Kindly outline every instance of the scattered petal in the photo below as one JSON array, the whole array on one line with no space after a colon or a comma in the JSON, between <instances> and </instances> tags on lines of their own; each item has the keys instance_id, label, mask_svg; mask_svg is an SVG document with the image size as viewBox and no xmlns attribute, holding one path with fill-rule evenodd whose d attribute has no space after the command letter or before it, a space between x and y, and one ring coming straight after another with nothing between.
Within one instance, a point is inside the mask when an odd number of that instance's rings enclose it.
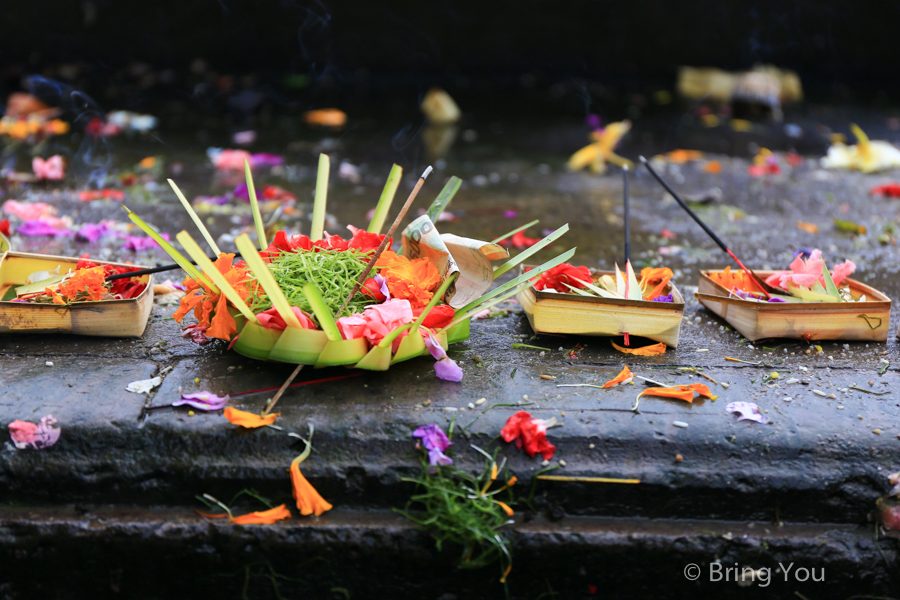
<instances>
[{"instance_id":1,"label":"scattered petal","mask_svg":"<svg viewBox=\"0 0 900 600\"><path fill-rule=\"evenodd\" d=\"M605 383L601 388L610 388L629 383L632 381L634 376L630 370L628 366L625 366L621 372L613 379Z\"/></svg>"},{"instance_id":2,"label":"scattered petal","mask_svg":"<svg viewBox=\"0 0 900 600\"><path fill-rule=\"evenodd\" d=\"M130 383L126 386L126 390L130 392L142 394L143 393L148 393L153 389L162 384L162 377L158 376L151 379L134 381Z\"/></svg>"},{"instance_id":3,"label":"scattered petal","mask_svg":"<svg viewBox=\"0 0 900 600\"><path fill-rule=\"evenodd\" d=\"M291 513L283 503L282 505L266 511L257 511L236 517L230 519L234 523L240 525L258 524L265 525L272 524L278 521L291 517Z\"/></svg>"},{"instance_id":4,"label":"scattered petal","mask_svg":"<svg viewBox=\"0 0 900 600\"><path fill-rule=\"evenodd\" d=\"M518 450L524 446L529 456L533 457L539 452L545 460L551 460L557 448L547 440L546 430L556 424L555 417L548 420L535 419L526 411L519 411L510 417L501 431L501 437L508 443L514 441Z\"/></svg>"},{"instance_id":5,"label":"scattered petal","mask_svg":"<svg viewBox=\"0 0 900 600\"><path fill-rule=\"evenodd\" d=\"M748 420L764 424L768 423L768 417L760 412L757 404L749 402L731 402L726 407L726 411L730 413L735 413L740 415L737 421Z\"/></svg>"},{"instance_id":6,"label":"scattered petal","mask_svg":"<svg viewBox=\"0 0 900 600\"><path fill-rule=\"evenodd\" d=\"M628 354L640 356L657 356L665 353L666 349L666 345L660 342L660 343L639 348L626 348L618 345L614 342L611 341L612 345L616 350Z\"/></svg>"},{"instance_id":7,"label":"scattered petal","mask_svg":"<svg viewBox=\"0 0 900 600\"><path fill-rule=\"evenodd\" d=\"M60 429L52 427L58 422L50 414L42 418L38 424L17 420L9 424L10 436L17 449L24 449L30 445L37 449L45 448L53 445L58 441L61 432Z\"/></svg>"},{"instance_id":8,"label":"scattered petal","mask_svg":"<svg viewBox=\"0 0 900 600\"><path fill-rule=\"evenodd\" d=\"M225 408L224 416L230 423L250 429L265 426L274 423L276 419L280 417L280 413L274 413L264 417L248 412L238 410L230 407Z\"/></svg>"},{"instance_id":9,"label":"scattered petal","mask_svg":"<svg viewBox=\"0 0 900 600\"><path fill-rule=\"evenodd\" d=\"M222 409L230 399L229 395L219 396L207 391L185 394L179 389L182 398L172 403L172 406L177 406L188 405L200 410L209 411L214 411Z\"/></svg>"}]
</instances>

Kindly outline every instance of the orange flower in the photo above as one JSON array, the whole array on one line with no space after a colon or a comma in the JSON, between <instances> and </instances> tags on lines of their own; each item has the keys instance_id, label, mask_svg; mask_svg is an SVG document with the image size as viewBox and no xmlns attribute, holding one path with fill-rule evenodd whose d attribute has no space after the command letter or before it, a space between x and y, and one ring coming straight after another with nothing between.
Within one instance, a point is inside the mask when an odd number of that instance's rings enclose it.
<instances>
[{"instance_id":1,"label":"orange flower","mask_svg":"<svg viewBox=\"0 0 900 600\"><path fill-rule=\"evenodd\" d=\"M671 388L663 388L655 387L646 389L639 394L638 398L644 395L649 395L662 397L679 399L688 402L692 402L695 393L714 400L718 397L712 394L709 389L705 384L695 383L695 384L675 386Z\"/></svg>"},{"instance_id":2,"label":"orange flower","mask_svg":"<svg viewBox=\"0 0 900 600\"><path fill-rule=\"evenodd\" d=\"M648 267L641 270L641 287L646 290L651 284L657 283L656 287L643 295L644 300L652 300L661 294L664 290L666 286L673 276L672 270L668 268L652 268Z\"/></svg>"},{"instance_id":3,"label":"orange flower","mask_svg":"<svg viewBox=\"0 0 900 600\"><path fill-rule=\"evenodd\" d=\"M797 221L797 227L802 230L809 233L814 234L818 233L818 227L814 224L809 222Z\"/></svg>"},{"instance_id":4,"label":"orange flower","mask_svg":"<svg viewBox=\"0 0 900 600\"><path fill-rule=\"evenodd\" d=\"M283 519L290 518L291 514L284 504L275 508L264 511L257 511L231 519L233 523L241 525L254 524L271 524Z\"/></svg>"},{"instance_id":5,"label":"orange flower","mask_svg":"<svg viewBox=\"0 0 900 600\"><path fill-rule=\"evenodd\" d=\"M88 269L82 269L77 271L68 279L59 285L59 290L62 296L71 301L76 299L88 301L100 301L108 291L105 285L105 272L102 266Z\"/></svg>"},{"instance_id":6,"label":"orange flower","mask_svg":"<svg viewBox=\"0 0 900 600\"><path fill-rule=\"evenodd\" d=\"M667 153L666 157L668 161L677 164L683 164L687 162L700 160L703 156L703 152L696 150L677 149Z\"/></svg>"},{"instance_id":7,"label":"orange flower","mask_svg":"<svg viewBox=\"0 0 900 600\"><path fill-rule=\"evenodd\" d=\"M628 366L625 366L621 372L613 379L605 383L601 388L608 388L615 387L619 385L631 382L634 377Z\"/></svg>"},{"instance_id":8,"label":"orange flower","mask_svg":"<svg viewBox=\"0 0 900 600\"><path fill-rule=\"evenodd\" d=\"M179 323L192 310L200 326L209 327L205 335L228 341L237 333L236 322L227 309L228 305L227 299L223 294L215 293L201 282L185 278L186 293L173 317ZM216 267L231 284L242 298L246 300L252 293L246 265L233 266L234 254L221 253L215 263Z\"/></svg>"},{"instance_id":9,"label":"orange flower","mask_svg":"<svg viewBox=\"0 0 900 600\"><path fill-rule=\"evenodd\" d=\"M312 514L319 516L324 512L332 509L332 505L326 501L322 497L301 473L298 465L305 459L309 452L305 452L293 460L290 466L290 474L292 485L292 490L293 496L296 500L296 504L302 515L306 516Z\"/></svg>"},{"instance_id":10,"label":"orange flower","mask_svg":"<svg viewBox=\"0 0 900 600\"><path fill-rule=\"evenodd\" d=\"M46 287L44 293L46 295L53 299L52 300L54 304L66 304L65 300L55 291L48 287Z\"/></svg>"},{"instance_id":11,"label":"orange flower","mask_svg":"<svg viewBox=\"0 0 900 600\"><path fill-rule=\"evenodd\" d=\"M703 171L709 174L718 174L722 172L722 164L718 161L713 160L706 163L703 168Z\"/></svg>"},{"instance_id":12,"label":"orange flower","mask_svg":"<svg viewBox=\"0 0 900 600\"><path fill-rule=\"evenodd\" d=\"M236 517L227 514L215 515L195 511L202 516L211 519L228 518L234 523L239 525L258 524L272 524L278 521L292 517L290 512L283 503L282 505L265 511L257 511Z\"/></svg>"},{"instance_id":13,"label":"orange flower","mask_svg":"<svg viewBox=\"0 0 900 600\"><path fill-rule=\"evenodd\" d=\"M376 267L381 267L380 274L387 279L388 287L393 297L408 300L413 309L426 306L432 297L434 288L439 285L441 280L439 271L428 259L424 258L411 260L404 256L399 256L392 251L384 251L376 263Z\"/></svg>"},{"instance_id":14,"label":"orange flower","mask_svg":"<svg viewBox=\"0 0 900 600\"><path fill-rule=\"evenodd\" d=\"M241 426L250 429L260 427L274 423L277 418L280 417L280 413L275 413L264 417L244 411L237 410L231 407L226 407L224 413L224 417L233 424Z\"/></svg>"},{"instance_id":15,"label":"orange flower","mask_svg":"<svg viewBox=\"0 0 900 600\"><path fill-rule=\"evenodd\" d=\"M515 514L514 513L513 509L503 502L496 500L493 501L500 506L508 516L512 516Z\"/></svg>"},{"instance_id":16,"label":"orange flower","mask_svg":"<svg viewBox=\"0 0 900 600\"><path fill-rule=\"evenodd\" d=\"M634 349L622 347L611 341L614 348L619 351L628 354L640 356L655 356L663 354L666 350L666 345L663 343L656 344Z\"/></svg>"},{"instance_id":17,"label":"orange flower","mask_svg":"<svg viewBox=\"0 0 900 600\"><path fill-rule=\"evenodd\" d=\"M734 288L749 292L760 292L762 291L755 281L747 277L743 271L731 271L731 267L729 266L720 272L710 272L709 277L729 291Z\"/></svg>"}]
</instances>

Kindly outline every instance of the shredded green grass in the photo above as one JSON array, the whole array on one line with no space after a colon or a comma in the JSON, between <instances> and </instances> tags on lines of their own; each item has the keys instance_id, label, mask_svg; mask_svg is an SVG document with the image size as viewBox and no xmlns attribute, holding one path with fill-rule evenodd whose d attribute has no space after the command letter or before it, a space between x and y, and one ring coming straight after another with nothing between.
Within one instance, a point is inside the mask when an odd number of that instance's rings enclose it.
<instances>
[{"instance_id":1,"label":"shredded green grass","mask_svg":"<svg viewBox=\"0 0 900 600\"><path fill-rule=\"evenodd\" d=\"M405 509L395 511L416 523L433 536L439 551L447 544L460 548L459 569L479 568L500 560L501 572L505 574L511 563L510 544L500 530L511 522L494 498L500 490L492 492L487 489L491 481L491 473L496 464L496 451L493 457L479 450L486 458L484 468L476 476L451 466L433 467L428 464L427 454L421 458L422 472L418 477L403 479L416 484L418 492L411 497ZM506 488L507 504L512 503L512 491ZM499 477L494 483L502 485L505 480Z\"/></svg>"},{"instance_id":2,"label":"shredded green grass","mask_svg":"<svg viewBox=\"0 0 900 600\"><path fill-rule=\"evenodd\" d=\"M315 283L321 292L326 305L335 319L361 312L369 305L375 303L375 299L361 292L356 293L350 303L341 311L342 304L353 288L356 281L367 265L364 258L371 255L371 251L366 253L352 250L340 251L325 250L316 252L300 250L296 252L284 252L269 264L270 271L291 305L299 308L312 316L312 307L303 293L303 287L310 282ZM263 292L254 302L251 308L255 314L271 308L272 304L270 298Z\"/></svg>"}]
</instances>

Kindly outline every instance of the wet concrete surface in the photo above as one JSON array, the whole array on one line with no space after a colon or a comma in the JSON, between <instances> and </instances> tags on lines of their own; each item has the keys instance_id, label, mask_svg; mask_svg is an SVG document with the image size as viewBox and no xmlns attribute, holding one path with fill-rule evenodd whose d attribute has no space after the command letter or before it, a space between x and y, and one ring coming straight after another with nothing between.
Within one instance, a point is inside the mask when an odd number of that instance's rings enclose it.
<instances>
[{"instance_id":1,"label":"wet concrete surface","mask_svg":"<svg viewBox=\"0 0 900 600\"><path fill-rule=\"evenodd\" d=\"M721 253L644 172L638 171L632 181L632 244L638 265L669 265L687 302L679 347L652 359L621 355L603 338L535 336L514 302L490 319L473 322L471 339L450 349L466 373L460 385L435 379L430 360L416 359L377 373L290 389L279 404L281 430L239 431L217 413L190 415L188 409L141 410L172 403L180 390L235 393L279 386L293 368L245 359L216 342L200 347L180 337L171 306L156 306L141 340L16 335L0 335L0 422L37 419L50 412L61 421L62 439L50 450L0 451L0 499L10 508L3 516L8 549L39 547L41 518L51 529L55 505L129 505L140 514L121 517L120 531L154 537L171 526L221 531L189 513L198 493L229 497L245 486L290 505L288 466L304 445L286 434L316 426L315 451L302 470L321 493L343 511L277 528L205 533L234 550L245 536L294 536L282 530L327 528L344 515L403 506L413 490L401 479L418 471L410 432L425 423L453 424L459 464L475 467L479 457L467 444L493 448L502 425L516 409L562 422L548 434L557 447L554 474L641 479L640 485L539 481L536 486L539 513L558 507L574 517L527 534L529 526L515 526L537 566L546 555L561 566L584 554L657 565L666 551L699 562L732 555L705 541L720 522L788 523L781 554L826 561L842 573L862 569L869 573L856 591L890 591L887 561L896 564L892 540L880 542L889 556L879 563L868 521L876 499L888 490L887 474L896 470L900 433L900 399L896 393L900 348L892 333L886 343L821 343L822 353L791 339L751 344L693 299L699 269L728 265ZM722 188L724 201L700 213L752 268L785 268L800 247L820 247L831 265L847 257L858 264L856 278L900 299L896 245L877 241L897 221L900 203L868 196L868 189L897 175L825 172L811 159L779 176L758 179L747 176L747 159L708 154L723 165L722 175L705 174L699 164L670 165L665 175L680 192ZM578 246L574 263L607 268L621 257L621 180L618 173L604 176L562 172L563 157L526 149L535 139L514 138L511 151L500 144L503 135L486 133L478 144L461 143L436 174L418 204L424 208L451 173L467 180L451 207L459 220L439 225L441 231L489 239L538 217L548 230L568 222L572 230L541 257ZM686 403L647 397L632 411L642 384L605 390L560 384L604 384L625 365L639 375L665 383L707 383L719 399ZM362 224L381 187L388 167L373 161L359 185L335 180L328 203L336 224ZM93 245L15 237L15 249L126 260L141 264L168 262L160 252L129 253L112 239ZM289 158L300 166L259 179L286 186L300 198L301 218L285 224L306 231L314 173L311 153L307 149ZM128 206L172 235L190 224L174 197L161 187L143 199L129 197ZM35 188L17 197L52 201L77 222L123 217L114 201L79 202L71 193ZM226 190L196 153L180 155L188 173L178 180L189 196ZM209 217L209 226L224 242L251 225L251 216L245 210ZM615 597L680 597L685 591L630 579ZM755 401L772 423L739 422L724 407L731 401ZM505 447L512 469L527 488L542 462ZM544 573L548 585L584 591L593 571L586 561L578 575ZM402 554L404 541L391 546L393 520L374 540L345 537L347 548L385 545ZM623 518L650 518L646 544L630 531L602 534ZM156 375L171 367L150 398L125 391L127 383ZM828 555L815 536L865 530ZM235 396L230 405L258 412L273 392ZM869 228L867 235L851 236L834 230L832 218L853 220ZM297 382L357 373L346 369L304 369ZM362 163L370 149L348 145L333 156ZM474 597L496 597L495 587L480 595L473 591L487 576L482 572L460 588ZM755 553L773 558L771 541L759 540ZM797 230L798 219L819 225L818 235ZM137 146L122 154L139 158L154 148ZM429 540L414 536L416 552L429 552ZM514 349L509 344L522 341L550 350ZM89 543L77 531L68 543L80 548ZM18 517L31 506L44 506L36 517ZM407 164L407 190L420 166ZM110 548L128 547L109 530ZM192 556L209 552L197 536ZM692 593L721 598L709 585ZM684 369L690 366L720 382L714 383ZM140 511L161 510L157 523ZM680 247L661 257L659 247ZM891 332L898 323L894 306Z\"/></svg>"}]
</instances>

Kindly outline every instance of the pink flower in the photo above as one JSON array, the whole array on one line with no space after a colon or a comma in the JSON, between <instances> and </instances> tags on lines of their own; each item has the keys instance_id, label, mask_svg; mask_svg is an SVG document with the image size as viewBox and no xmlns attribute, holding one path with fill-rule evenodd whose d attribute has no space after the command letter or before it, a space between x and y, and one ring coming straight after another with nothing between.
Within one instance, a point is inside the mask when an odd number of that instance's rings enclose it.
<instances>
[{"instance_id":1,"label":"pink flower","mask_svg":"<svg viewBox=\"0 0 900 600\"><path fill-rule=\"evenodd\" d=\"M800 286L809 287L822 278L822 270L825 264L820 252L817 248L811 254L808 260L804 260L798 255L790 265L791 271L779 271L770 276L766 280L766 284L785 290L789 289L787 288L788 281Z\"/></svg>"},{"instance_id":2,"label":"pink flower","mask_svg":"<svg viewBox=\"0 0 900 600\"><path fill-rule=\"evenodd\" d=\"M453 463L452 459L444 454L447 449L453 445L438 425L431 424L417 428L412 435L422 440L422 444L428 452L429 458L429 463L433 466L445 466Z\"/></svg>"},{"instance_id":3,"label":"pink flower","mask_svg":"<svg viewBox=\"0 0 900 600\"><path fill-rule=\"evenodd\" d=\"M44 236L68 236L75 234L63 226L59 229L53 225L42 220L29 220L22 223L17 229L17 234L29 237Z\"/></svg>"},{"instance_id":4,"label":"pink flower","mask_svg":"<svg viewBox=\"0 0 900 600\"><path fill-rule=\"evenodd\" d=\"M219 152L212 157L213 162L216 169L226 171L230 170L243 171L244 167L244 161L246 160L252 165L252 156L249 152L242 150L225 149Z\"/></svg>"},{"instance_id":5,"label":"pink flower","mask_svg":"<svg viewBox=\"0 0 900 600\"><path fill-rule=\"evenodd\" d=\"M852 261L848 260L843 263L836 265L833 269L831 275L836 286L839 286L844 280L846 278L855 272L856 266Z\"/></svg>"},{"instance_id":6,"label":"pink flower","mask_svg":"<svg viewBox=\"0 0 900 600\"><path fill-rule=\"evenodd\" d=\"M35 175L38 180L61 180L64 176L65 169L62 157L59 155L55 155L45 160L39 157L34 157L32 164L33 170Z\"/></svg>"},{"instance_id":7,"label":"pink flower","mask_svg":"<svg viewBox=\"0 0 900 600\"><path fill-rule=\"evenodd\" d=\"M45 217L51 217L56 214L56 210L52 205L41 202L20 202L16 200L8 200L3 205L3 213L10 215L15 216L24 221L41 219Z\"/></svg>"},{"instance_id":8,"label":"pink flower","mask_svg":"<svg viewBox=\"0 0 900 600\"><path fill-rule=\"evenodd\" d=\"M278 313L276 308L273 307L256 315L262 327L278 330L284 330L287 326L285 322ZM299 321L303 329L318 329L315 323L302 310L297 307L292 307L293 312Z\"/></svg>"},{"instance_id":9,"label":"pink flower","mask_svg":"<svg viewBox=\"0 0 900 600\"><path fill-rule=\"evenodd\" d=\"M190 338L192 342L197 344L202 345L210 341L210 338L206 336L207 326L196 324L191 324L184 328L182 332L182 338Z\"/></svg>"},{"instance_id":10,"label":"pink flower","mask_svg":"<svg viewBox=\"0 0 900 600\"><path fill-rule=\"evenodd\" d=\"M178 388L182 398L172 403L173 407L188 405L199 410L210 411L214 411L222 409L230 399L229 395L219 396L207 391L185 394Z\"/></svg>"},{"instance_id":11,"label":"pink flower","mask_svg":"<svg viewBox=\"0 0 900 600\"><path fill-rule=\"evenodd\" d=\"M159 247L158 243L152 238L148 236L147 237L133 236L126 236L126 241L122 248L130 250L139 251L151 249ZM167 241L169 241L170 237L168 233L162 233L161 237Z\"/></svg>"},{"instance_id":12,"label":"pink flower","mask_svg":"<svg viewBox=\"0 0 900 600\"><path fill-rule=\"evenodd\" d=\"M8 425L12 441L18 449L24 449L29 445L37 449L40 449L51 446L57 442L60 436L60 429L51 427L58 422L50 414L41 419L38 424L17 420Z\"/></svg>"},{"instance_id":13,"label":"pink flower","mask_svg":"<svg viewBox=\"0 0 900 600\"><path fill-rule=\"evenodd\" d=\"M370 306L363 313L341 318L337 322L338 327L345 339L355 339L364 336L372 346L377 345L389 333L398 327L413 321L413 312L409 301L404 299L392 299L383 303ZM395 350L402 336L394 341Z\"/></svg>"}]
</instances>

